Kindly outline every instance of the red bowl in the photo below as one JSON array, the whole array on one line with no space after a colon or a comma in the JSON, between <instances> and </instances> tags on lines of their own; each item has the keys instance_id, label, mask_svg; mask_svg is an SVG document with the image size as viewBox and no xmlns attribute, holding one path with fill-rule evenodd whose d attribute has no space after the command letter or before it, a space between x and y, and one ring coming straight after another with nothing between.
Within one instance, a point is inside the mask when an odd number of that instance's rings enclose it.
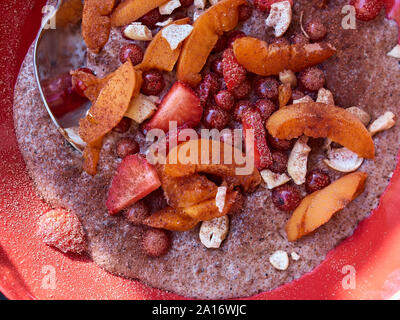
<instances>
[{"instance_id":1,"label":"red bowl","mask_svg":"<svg viewBox=\"0 0 400 320\"><path fill-rule=\"evenodd\" d=\"M145 286L139 282L120 278L105 272L88 259L72 259L46 246L33 236L35 231L36 220L48 206L37 196L32 182L27 175L24 162L18 148L13 127L12 106L14 84L22 61L39 27L44 0L13 2L0 2L0 10L3 14L0 24L0 30L4 30L0 39L0 82L2 87L0 91L0 164L0 260L0 289L9 299L182 299L183 297ZM325 261L313 271L294 281L269 292L262 293L250 298L258 299L386 299L398 296L400 292L400 168L398 165L393 177L376 210L360 224L354 234L329 253ZM351 289L349 279L355 270L356 287Z\"/></svg>"}]
</instances>

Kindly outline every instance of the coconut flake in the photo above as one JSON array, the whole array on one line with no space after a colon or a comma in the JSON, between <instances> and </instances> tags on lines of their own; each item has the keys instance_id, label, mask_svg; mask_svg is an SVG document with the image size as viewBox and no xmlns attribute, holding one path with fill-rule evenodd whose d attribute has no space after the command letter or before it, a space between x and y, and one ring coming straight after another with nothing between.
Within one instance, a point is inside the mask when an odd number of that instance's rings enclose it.
<instances>
[{"instance_id":1,"label":"coconut flake","mask_svg":"<svg viewBox=\"0 0 400 320\"><path fill-rule=\"evenodd\" d=\"M304 183L306 178L307 170L308 155L312 149L307 145L308 139L309 138L305 136L301 136L296 142L290 154L288 161L288 171L289 175L298 186Z\"/></svg>"},{"instance_id":2,"label":"coconut flake","mask_svg":"<svg viewBox=\"0 0 400 320\"><path fill-rule=\"evenodd\" d=\"M260 173L263 179L267 185L268 189L273 189L286 183L292 179L289 177L284 173L283 174L275 173L267 169L266 170L262 170Z\"/></svg>"},{"instance_id":3,"label":"coconut flake","mask_svg":"<svg viewBox=\"0 0 400 320\"><path fill-rule=\"evenodd\" d=\"M372 136L379 132L390 129L391 128L395 125L395 115L391 112L387 112L381 116L374 121L369 127L368 129L370 132Z\"/></svg>"},{"instance_id":4,"label":"coconut flake","mask_svg":"<svg viewBox=\"0 0 400 320\"><path fill-rule=\"evenodd\" d=\"M216 205L220 213L222 213L225 206L226 195L227 191L227 187L225 186L221 186L219 187L218 187L216 196L215 201L216 199Z\"/></svg>"},{"instance_id":5,"label":"coconut flake","mask_svg":"<svg viewBox=\"0 0 400 320\"><path fill-rule=\"evenodd\" d=\"M181 6L181 4L179 0L171 0L166 3L162 5L159 7L159 11L161 15L168 15L172 14L173 11L177 8Z\"/></svg>"},{"instance_id":6,"label":"coconut flake","mask_svg":"<svg viewBox=\"0 0 400 320\"><path fill-rule=\"evenodd\" d=\"M189 25L190 24L178 25L172 24L162 29L162 37L166 39L170 46L171 50L175 50L179 45L182 42L189 36L193 29L193 26Z\"/></svg>"},{"instance_id":7,"label":"coconut flake","mask_svg":"<svg viewBox=\"0 0 400 320\"><path fill-rule=\"evenodd\" d=\"M272 266L277 269L283 271L287 269L289 265L289 261L288 254L284 251L280 250L276 250L269 258L269 260Z\"/></svg>"}]
</instances>

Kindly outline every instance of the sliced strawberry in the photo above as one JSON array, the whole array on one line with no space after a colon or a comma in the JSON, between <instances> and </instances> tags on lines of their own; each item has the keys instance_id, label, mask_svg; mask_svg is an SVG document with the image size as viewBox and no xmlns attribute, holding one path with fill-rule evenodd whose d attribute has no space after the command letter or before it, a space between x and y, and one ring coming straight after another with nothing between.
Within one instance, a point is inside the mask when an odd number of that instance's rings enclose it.
<instances>
[{"instance_id":1,"label":"sliced strawberry","mask_svg":"<svg viewBox=\"0 0 400 320\"><path fill-rule=\"evenodd\" d=\"M54 209L49 211L40 217L38 223L37 235L48 245L56 248L65 253L69 252L81 254L86 250L86 241L83 228L79 220L75 214L64 209Z\"/></svg>"},{"instance_id":2,"label":"sliced strawberry","mask_svg":"<svg viewBox=\"0 0 400 320\"><path fill-rule=\"evenodd\" d=\"M110 187L106 204L110 214L113 215L128 207L160 187L161 184L156 171L153 166L148 163L146 159L139 155L130 155L124 158L118 168Z\"/></svg>"},{"instance_id":3,"label":"sliced strawberry","mask_svg":"<svg viewBox=\"0 0 400 320\"><path fill-rule=\"evenodd\" d=\"M238 63L234 54L233 49L229 48L224 51L222 63L223 67L223 77L229 91L233 90L240 86L246 79L246 75L247 73L245 68Z\"/></svg>"},{"instance_id":4,"label":"sliced strawberry","mask_svg":"<svg viewBox=\"0 0 400 320\"><path fill-rule=\"evenodd\" d=\"M271 5L275 3L281 2L286 0L254 0L254 5L256 8L257 9L263 12L269 11L271 9ZM293 5L293 0L289 0L289 1L292 7Z\"/></svg>"},{"instance_id":5,"label":"sliced strawberry","mask_svg":"<svg viewBox=\"0 0 400 320\"><path fill-rule=\"evenodd\" d=\"M157 112L147 124L145 130L155 129L155 128L163 130L164 132L168 132L169 128L169 121L176 121L178 127L186 124L191 127L197 126L200 122L203 111L199 98L193 90L182 82L175 82L167 94L163 99L160 104Z\"/></svg>"},{"instance_id":6,"label":"sliced strawberry","mask_svg":"<svg viewBox=\"0 0 400 320\"><path fill-rule=\"evenodd\" d=\"M375 19L379 14L383 7L383 3L382 0L350 0L350 4L355 7L356 13L356 18L363 21L369 21Z\"/></svg>"},{"instance_id":7,"label":"sliced strawberry","mask_svg":"<svg viewBox=\"0 0 400 320\"><path fill-rule=\"evenodd\" d=\"M261 170L268 167L272 165L273 161L270 150L267 144L266 133L264 128L262 119L260 113L254 109L250 109L245 111L242 117L242 123L243 131L245 139L246 150L248 153L251 149L252 145L254 146L254 159L255 165L258 170ZM254 145L252 142L252 137L247 131L253 129L254 137Z\"/></svg>"},{"instance_id":8,"label":"sliced strawberry","mask_svg":"<svg viewBox=\"0 0 400 320\"><path fill-rule=\"evenodd\" d=\"M395 20L397 24L399 29L398 34L398 42L400 45L400 0L383 0L384 5L385 7L386 15L388 19Z\"/></svg>"}]
</instances>

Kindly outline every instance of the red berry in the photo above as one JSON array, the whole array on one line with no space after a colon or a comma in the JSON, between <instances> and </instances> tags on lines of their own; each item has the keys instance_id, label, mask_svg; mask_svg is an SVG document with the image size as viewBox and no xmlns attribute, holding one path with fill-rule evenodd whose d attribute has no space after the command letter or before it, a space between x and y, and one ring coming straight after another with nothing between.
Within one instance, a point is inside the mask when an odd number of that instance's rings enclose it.
<instances>
[{"instance_id":1,"label":"red berry","mask_svg":"<svg viewBox=\"0 0 400 320\"><path fill-rule=\"evenodd\" d=\"M276 105L270 100L268 99L260 99L256 101L255 106L259 111L263 120L264 123L277 109Z\"/></svg>"},{"instance_id":2,"label":"red berry","mask_svg":"<svg viewBox=\"0 0 400 320\"><path fill-rule=\"evenodd\" d=\"M327 33L327 29L323 23L319 20L312 20L306 24L305 29L306 33L307 33L312 41L319 41L323 39L326 35Z\"/></svg>"},{"instance_id":3,"label":"red berry","mask_svg":"<svg viewBox=\"0 0 400 320\"><path fill-rule=\"evenodd\" d=\"M363 21L369 21L375 19L379 14L383 7L383 1L381 0L350 0L350 4L355 7L356 13L356 18Z\"/></svg>"},{"instance_id":4,"label":"red berry","mask_svg":"<svg viewBox=\"0 0 400 320\"><path fill-rule=\"evenodd\" d=\"M272 154L272 158L273 162L271 166L269 166L269 168L272 172L279 173L281 174L286 172L287 167L288 163L288 158L287 154L279 151L273 151Z\"/></svg>"},{"instance_id":5,"label":"red berry","mask_svg":"<svg viewBox=\"0 0 400 320\"><path fill-rule=\"evenodd\" d=\"M293 186L286 184L287 185L280 186L276 188L272 191L272 200L274 204L279 210L286 211L292 211L296 209L300 203L301 201L301 196L298 190Z\"/></svg>"},{"instance_id":6,"label":"red berry","mask_svg":"<svg viewBox=\"0 0 400 320\"><path fill-rule=\"evenodd\" d=\"M254 5L256 8L257 9L263 12L269 11L271 7L272 4L284 1L285 0L254 0ZM293 7L293 0L289 0L290 3Z\"/></svg>"},{"instance_id":7,"label":"red berry","mask_svg":"<svg viewBox=\"0 0 400 320\"><path fill-rule=\"evenodd\" d=\"M316 67L309 67L301 72L299 75L299 79L304 88L311 91L317 91L325 85L325 76L324 72L320 69Z\"/></svg>"},{"instance_id":8,"label":"red berry","mask_svg":"<svg viewBox=\"0 0 400 320\"><path fill-rule=\"evenodd\" d=\"M120 133L124 133L128 131L130 128L132 121L131 119L127 117L123 117L116 127L113 128L113 131Z\"/></svg>"},{"instance_id":9,"label":"red berry","mask_svg":"<svg viewBox=\"0 0 400 320\"><path fill-rule=\"evenodd\" d=\"M239 6L238 10L239 16L239 21L242 22L246 21L247 20L252 16L252 12L253 10L251 6L247 4L242 4L244 5Z\"/></svg>"},{"instance_id":10,"label":"red berry","mask_svg":"<svg viewBox=\"0 0 400 320\"><path fill-rule=\"evenodd\" d=\"M150 256L154 257L158 257L166 254L169 249L171 244L171 240L168 232L164 230L160 229L150 229L145 232L143 239L143 248L145 253Z\"/></svg>"},{"instance_id":11,"label":"red berry","mask_svg":"<svg viewBox=\"0 0 400 320\"><path fill-rule=\"evenodd\" d=\"M278 93L279 83L275 78L271 77L263 77L256 81L255 87L255 91L258 97L263 98L273 99L277 99L278 97Z\"/></svg>"},{"instance_id":12,"label":"red berry","mask_svg":"<svg viewBox=\"0 0 400 320\"><path fill-rule=\"evenodd\" d=\"M298 90L293 90L292 93L292 100L297 100L303 98L305 95L302 91Z\"/></svg>"},{"instance_id":13,"label":"red berry","mask_svg":"<svg viewBox=\"0 0 400 320\"><path fill-rule=\"evenodd\" d=\"M220 90L221 84L218 78L215 74L211 73L207 73L203 78L196 91L200 99L201 104L204 105L207 101L210 95L214 94Z\"/></svg>"},{"instance_id":14,"label":"red berry","mask_svg":"<svg viewBox=\"0 0 400 320\"><path fill-rule=\"evenodd\" d=\"M254 163L257 169L260 170L270 166L272 163L272 159L270 150L267 144L266 138L266 134L263 122L260 114L257 109L253 108L245 111L242 116L242 123L243 131L245 139L246 153L254 149ZM252 135L250 134L249 130L253 130L253 136L254 140L251 139Z\"/></svg>"},{"instance_id":15,"label":"red berry","mask_svg":"<svg viewBox=\"0 0 400 320\"><path fill-rule=\"evenodd\" d=\"M116 152L119 158L125 158L126 156L134 154L139 152L140 150L138 143L134 140L130 138L123 138L118 141L116 148Z\"/></svg>"},{"instance_id":16,"label":"red berry","mask_svg":"<svg viewBox=\"0 0 400 320\"><path fill-rule=\"evenodd\" d=\"M203 123L206 127L211 129L214 128L220 130L224 129L227 125L229 122L229 114L225 111L220 108L215 106L211 106L205 110L203 117Z\"/></svg>"},{"instance_id":17,"label":"red berry","mask_svg":"<svg viewBox=\"0 0 400 320\"><path fill-rule=\"evenodd\" d=\"M120 53L119 57L122 64L126 62L129 57L133 65L137 65L142 62L144 55L142 48L137 45L133 44L126 44L120 49Z\"/></svg>"},{"instance_id":18,"label":"red berry","mask_svg":"<svg viewBox=\"0 0 400 320\"><path fill-rule=\"evenodd\" d=\"M194 0L180 0L181 6L181 7L186 8L191 6L194 2Z\"/></svg>"},{"instance_id":19,"label":"red berry","mask_svg":"<svg viewBox=\"0 0 400 320\"><path fill-rule=\"evenodd\" d=\"M248 98L251 92L251 85L250 81L246 79L245 81L241 83L238 87L233 90L232 92L235 98L239 100L239 99L243 99Z\"/></svg>"},{"instance_id":20,"label":"red berry","mask_svg":"<svg viewBox=\"0 0 400 320\"><path fill-rule=\"evenodd\" d=\"M158 8L156 8L150 11L142 17L139 21L143 24L147 26L148 28L153 29L156 27L156 23L161 21L162 19L162 17L160 13Z\"/></svg>"},{"instance_id":21,"label":"red berry","mask_svg":"<svg viewBox=\"0 0 400 320\"><path fill-rule=\"evenodd\" d=\"M217 75L222 77L223 75L223 70L222 57L218 58L216 58L211 64L211 71Z\"/></svg>"},{"instance_id":22,"label":"red berry","mask_svg":"<svg viewBox=\"0 0 400 320\"><path fill-rule=\"evenodd\" d=\"M241 122L242 120L242 116L244 111L249 109L252 108L252 103L248 100L241 100L236 103L233 112L233 118L237 121Z\"/></svg>"},{"instance_id":23,"label":"red berry","mask_svg":"<svg viewBox=\"0 0 400 320\"><path fill-rule=\"evenodd\" d=\"M217 53L223 51L227 46L227 38L225 34L224 34L220 36L219 36L218 40L214 47L212 51L215 53Z\"/></svg>"},{"instance_id":24,"label":"red berry","mask_svg":"<svg viewBox=\"0 0 400 320\"><path fill-rule=\"evenodd\" d=\"M329 185L331 182L329 175L325 172L321 170L317 169L316 169L307 173L305 186L307 193L312 193L316 191L320 190Z\"/></svg>"},{"instance_id":25,"label":"red berry","mask_svg":"<svg viewBox=\"0 0 400 320\"><path fill-rule=\"evenodd\" d=\"M47 245L55 247L63 252L83 253L86 249L86 242L83 228L79 220L75 214L64 209L55 209L47 212L39 218L38 225L37 235L42 238Z\"/></svg>"},{"instance_id":26,"label":"red berry","mask_svg":"<svg viewBox=\"0 0 400 320\"><path fill-rule=\"evenodd\" d=\"M234 54L233 49L229 48L224 51L223 56L223 72L224 80L227 86L228 90L233 90L238 87L245 81L247 72L245 68L238 63Z\"/></svg>"},{"instance_id":27,"label":"red berry","mask_svg":"<svg viewBox=\"0 0 400 320\"><path fill-rule=\"evenodd\" d=\"M165 82L163 76L163 75L160 71L153 69L155 70L151 70L145 71L143 72L142 77L143 80L141 88L141 92L146 95L153 95L158 96L163 90L165 86Z\"/></svg>"},{"instance_id":28,"label":"red berry","mask_svg":"<svg viewBox=\"0 0 400 320\"><path fill-rule=\"evenodd\" d=\"M267 136L267 138L269 146L276 150L283 151L287 151L291 149L293 145L294 141L293 140L289 140L279 139L272 136L268 133Z\"/></svg>"},{"instance_id":29,"label":"red berry","mask_svg":"<svg viewBox=\"0 0 400 320\"><path fill-rule=\"evenodd\" d=\"M83 81L75 77L72 77L72 81L73 89L78 95L82 97L86 97L84 93L84 92L87 88L87 87L83 82ZM77 71L86 72L86 73L94 75L94 73L91 69L87 68L84 67L77 70Z\"/></svg>"},{"instance_id":30,"label":"red berry","mask_svg":"<svg viewBox=\"0 0 400 320\"><path fill-rule=\"evenodd\" d=\"M221 90L223 91L219 91L214 97L214 100L217 105L221 108L226 111L230 111L234 105L235 101L234 96L227 90Z\"/></svg>"},{"instance_id":31,"label":"red berry","mask_svg":"<svg viewBox=\"0 0 400 320\"><path fill-rule=\"evenodd\" d=\"M227 43L228 47L232 48L235 40L244 37L246 37L246 34L244 32L240 31L232 31L228 36L228 38Z\"/></svg>"}]
</instances>

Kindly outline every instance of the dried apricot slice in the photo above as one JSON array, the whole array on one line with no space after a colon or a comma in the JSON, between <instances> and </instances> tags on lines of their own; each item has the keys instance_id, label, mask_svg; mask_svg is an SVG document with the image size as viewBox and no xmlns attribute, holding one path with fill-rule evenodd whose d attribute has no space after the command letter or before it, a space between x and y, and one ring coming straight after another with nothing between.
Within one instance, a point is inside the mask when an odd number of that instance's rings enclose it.
<instances>
[{"instance_id":1,"label":"dried apricot slice","mask_svg":"<svg viewBox=\"0 0 400 320\"><path fill-rule=\"evenodd\" d=\"M356 153L361 157L366 158L374 158L375 149L374 148L374 143L371 136L368 131L359 119L343 108L316 102L308 102L287 106L282 108L276 112L267 120L266 127L270 134L276 138L289 140L304 135L315 138L329 138L333 141L338 143L350 150Z\"/></svg>"},{"instance_id":2,"label":"dried apricot slice","mask_svg":"<svg viewBox=\"0 0 400 320\"><path fill-rule=\"evenodd\" d=\"M233 45L234 53L237 60L248 71L264 76L276 75L285 70L290 70L294 72L298 72L308 67L321 63L333 55L337 51L334 47L327 43L299 44L288 45L280 44L268 44L264 41L250 37L243 37L236 40Z\"/></svg>"},{"instance_id":3,"label":"dried apricot slice","mask_svg":"<svg viewBox=\"0 0 400 320\"><path fill-rule=\"evenodd\" d=\"M190 36L184 42L177 67L177 78L182 81L192 86L197 85L201 80L200 72L205 64L209 55L222 34L235 28L238 22L238 7L243 4L247 4L246 0L223 0L212 6L197 18L193 25L193 30Z\"/></svg>"}]
</instances>

